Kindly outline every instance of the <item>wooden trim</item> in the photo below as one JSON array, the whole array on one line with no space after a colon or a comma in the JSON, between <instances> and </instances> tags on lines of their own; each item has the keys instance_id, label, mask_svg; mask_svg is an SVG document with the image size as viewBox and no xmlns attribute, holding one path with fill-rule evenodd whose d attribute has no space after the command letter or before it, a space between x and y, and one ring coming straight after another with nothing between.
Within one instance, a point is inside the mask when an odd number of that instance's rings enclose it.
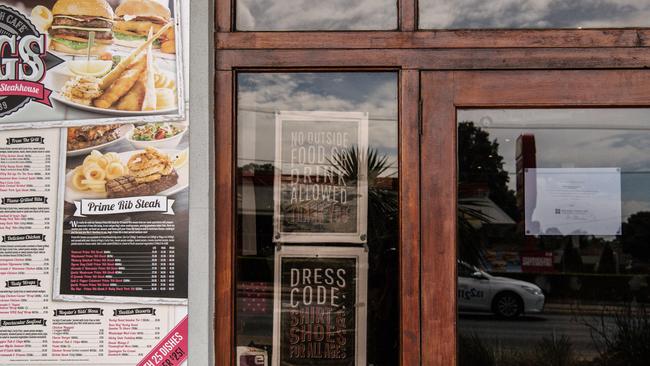
<instances>
[{"instance_id":1,"label":"wooden trim","mask_svg":"<svg viewBox=\"0 0 650 366\"><path fill-rule=\"evenodd\" d=\"M420 353L416 351L420 349L420 212L419 161L420 157L419 114L418 102L420 90L419 71L409 70L400 72L399 108L400 112L399 125L399 141L400 177L399 181L400 195L400 299L400 341L401 365L405 366L414 365L420 365Z\"/></svg>"},{"instance_id":2,"label":"wooden trim","mask_svg":"<svg viewBox=\"0 0 650 366\"><path fill-rule=\"evenodd\" d=\"M224 366L231 365L234 360L234 289L234 245L235 241L234 228L235 213L234 208L234 139L233 121L234 107L233 99L234 91L234 81L233 72L219 71L216 75L216 124L215 128L216 160L216 172L214 176L216 184L215 205L220 213L215 223L216 237L215 306L215 365Z\"/></svg>"},{"instance_id":3,"label":"wooden trim","mask_svg":"<svg viewBox=\"0 0 650 366\"><path fill-rule=\"evenodd\" d=\"M217 32L229 32L234 29L234 13L235 15L234 6L234 0L215 0L216 2L215 10L216 28Z\"/></svg>"},{"instance_id":4,"label":"wooden trim","mask_svg":"<svg viewBox=\"0 0 650 366\"><path fill-rule=\"evenodd\" d=\"M417 0L398 0L399 25L399 29L403 32L411 32L417 30L418 25L417 22Z\"/></svg>"},{"instance_id":5,"label":"wooden trim","mask_svg":"<svg viewBox=\"0 0 650 366\"><path fill-rule=\"evenodd\" d=\"M458 107L593 107L624 106L650 106L650 72L641 70L605 70L537 71L520 71L498 72L489 71L471 72L454 72L454 104Z\"/></svg>"},{"instance_id":6,"label":"wooden trim","mask_svg":"<svg viewBox=\"0 0 650 366\"><path fill-rule=\"evenodd\" d=\"M466 48L598 48L621 47L650 47L650 30L646 29L567 30L465 30L435 31L414 31L415 19L412 23L404 17L412 18L409 12L414 12L414 0L402 0L400 10L402 32L388 31L352 32L348 31L334 32L248 32L218 33L216 39L216 48L221 49L371 49L385 48L389 49ZM218 0L219 3L229 2L225 0Z\"/></svg>"},{"instance_id":7,"label":"wooden trim","mask_svg":"<svg viewBox=\"0 0 650 366\"><path fill-rule=\"evenodd\" d=\"M422 337L422 366L454 366L456 362L456 203L457 192L456 167L456 111L460 108L522 108L551 107L556 108L599 107L650 107L650 70L602 70L546 71L536 70L532 71L439 71L423 72L421 86L423 102L423 123L421 171L421 208L422 227L428 228L421 231Z\"/></svg>"},{"instance_id":8,"label":"wooden trim","mask_svg":"<svg viewBox=\"0 0 650 366\"><path fill-rule=\"evenodd\" d=\"M561 48L511 49L423 49L419 50L407 49L403 50L389 49L355 50L221 50L217 51L217 69L222 70L230 70L234 68L294 68L298 65L303 68L381 67L390 67L408 69L470 70L491 69L587 69L610 68L650 68L650 52L643 48Z\"/></svg>"},{"instance_id":9,"label":"wooden trim","mask_svg":"<svg viewBox=\"0 0 650 366\"><path fill-rule=\"evenodd\" d=\"M454 103L454 81L452 72L427 72L422 75L421 91L423 104L421 163L421 224L425 229L421 233L421 268L422 297L421 301L422 353L422 365L431 366L452 366L456 364L456 245L455 241L456 225L456 114Z\"/></svg>"}]
</instances>

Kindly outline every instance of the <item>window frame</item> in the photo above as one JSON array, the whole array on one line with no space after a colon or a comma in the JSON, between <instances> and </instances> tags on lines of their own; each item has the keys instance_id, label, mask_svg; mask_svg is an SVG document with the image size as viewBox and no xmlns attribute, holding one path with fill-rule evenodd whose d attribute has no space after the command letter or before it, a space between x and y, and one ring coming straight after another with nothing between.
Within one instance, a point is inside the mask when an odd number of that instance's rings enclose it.
<instances>
[{"instance_id":1,"label":"window frame","mask_svg":"<svg viewBox=\"0 0 650 366\"><path fill-rule=\"evenodd\" d=\"M236 0L216 0L215 15L217 32L236 32ZM417 29L417 0L395 0L397 7L397 29L384 32L394 32L408 30L413 31ZM262 32L256 31L237 31L243 33L279 33L275 31L266 31ZM374 31L359 30L361 31L351 31L355 33L368 33ZM292 33L296 32L305 33L311 33L308 31L293 31L284 33ZM324 31L325 32L338 33L338 31Z\"/></svg>"},{"instance_id":2,"label":"window frame","mask_svg":"<svg viewBox=\"0 0 650 366\"><path fill-rule=\"evenodd\" d=\"M260 71L242 69L235 71L218 71L216 87L217 98L216 109L216 143L218 153L216 159L216 206L222 211L230 214L219 215L215 227L216 248L215 331L215 365L235 365L235 331L235 268L236 262L235 247L236 243L235 194L236 118L236 82L238 73ZM417 105L404 109L405 101L419 98L419 73L415 71L401 71L393 69L373 69L372 71L398 71L398 134L399 166L410 166L415 168L409 169L400 169L399 186L399 257L400 277L398 281L400 305L400 359L402 365L416 365L420 364L418 352L408 352L404 350L419 349L420 320L419 251L419 191L418 187L419 173L419 128L417 124ZM273 72L305 71L301 69L267 70L262 71ZM358 71L369 72L367 69L346 69L341 71L351 72ZM309 72L324 72L332 70L314 69Z\"/></svg>"},{"instance_id":3,"label":"window frame","mask_svg":"<svg viewBox=\"0 0 650 366\"><path fill-rule=\"evenodd\" d=\"M648 80L650 71L640 71L650 66L650 29L528 30L417 30L417 0L398 0L398 31L234 32L234 0L216 0L214 46L216 50L215 95L215 205L219 210L215 225L215 305L214 334L215 366L235 365L235 288L234 277L235 255L235 190L236 76L238 72L265 71L399 71L398 112L400 166L409 168L400 170L400 353L401 366L455 366L456 352L455 328L456 324L455 291L449 301L435 301L455 290L456 258L455 251L455 216L449 213L455 206L455 181L444 171L437 176L447 184L443 194L432 196L432 190L424 187L434 170L421 168L421 157L429 159L435 153L449 160L436 163L447 168L455 162L455 143L449 144L456 131L455 102L462 101L468 108L503 105L487 98L499 96L517 98L499 91L498 85L484 84L488 80L509 84L511 73L520 70L536 75L554 70L591 74L633 71ZM643 94L650 94L650 90L636 87L637 95L624 94L612 95L618 106L650 104ZM531 99L521 105L544 106L544 101L533 102L539 93L522 91ZM441 208L444 215L434 217L421 210L423 206ZM420 118L438 107L443 108L435 121ZM439 85L435 91L420 86L433 81ZM470 88L460 84L471 81L481 84ZM482 81L469 76L493 74ZM548 93L540 76L536 82ZM587 92L572 97L588 98ZM469 95L478 97L470 104Z\"/></svg>"},{"instance_id":4,"label":"window frame","mask_svg":"<svg viewBox=\"0 0 650 366\"><path fill-rule=\"evenodd\" d=\"M422 330L422 360L422 365L455 366L457 359L456 337L457 305L457 174L457 113L459 109L488 108L591 108L650 107L650 72L642 70L513 70L509 71L426 71L422 73L422 146L436 146L434 149L422 149L421 162L421 195L429 199L422 202L421 219L429 224L428 230L422 230L421 254L422 270L422 303L421 314Z\"/></svg>"}]
</instances>

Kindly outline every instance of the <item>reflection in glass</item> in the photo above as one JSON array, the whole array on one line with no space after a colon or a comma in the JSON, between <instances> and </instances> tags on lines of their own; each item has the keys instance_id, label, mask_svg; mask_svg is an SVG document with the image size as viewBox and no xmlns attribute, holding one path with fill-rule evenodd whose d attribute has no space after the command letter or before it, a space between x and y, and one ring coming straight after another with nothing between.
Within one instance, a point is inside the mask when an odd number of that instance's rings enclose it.
<instances>
[{"instance_id":1,"label":"reflection in glass","mask_svg":"<svg viewBox=\"0 0 650 366\"><path fill-rule=\"evenodd\" d=\"M490 1L477 0L419 0L420 13L419 20L421 29L465 29L488 28L603 28L626 27L646 27L650 25L650 3L646 0L497 0Z\"/></svg>"},{"instance_id":2,"label":"reflection in glass","mask_svg":"<svg viewBox=\"0 0 650 366\"><path fill-rule=\"evenodd\" d=\"M390 72L368 73L239 73L237 83L237 178L236 343L238 348L251 347L272 354L274 309L275 252L278 245L285 247L299 245L295 243L279 243L284 234L276 236L278 226L285 232L309 233L309 227L313 229L312 241L305 243L302 236L300 246L341 247L341 253L345 253L345 247L360 247L361 243L326 243L324 238L332 232L349 232L357 229L341 223L345 220L356 220L357 216L344 209L341 189L322 205L333 208L324 215L311 215L324 206L303 205L302 198L313 193L299 190L294 197L291 193L292 184L322 183L319 192L333 192L332 187L343 180L353 195L362 163L366 168L368 205L362 214L367 221L367 237L362 238L367 246L367 331L363 335L367 341L367 365L393 366L398 364L399 327L398 288L398 231L397 74ZM274 228L274 190L278 181L274 175L283 171L281 182L289 194L279 196L286 202L278 208L292 213ZM299 145L302 137L309 139L323 138L324 150L314 149L313 161L304 161L299 154L309 154L309 150L292 149L294 142ZM358 122L333 123L330 116L367 118L367 139L362 139L348 126L359 126ZM292 176L292 169L284 169L285 164L303 172L309 168L310 173ZM336 217L336 224L322 225L322 220ZM278 130L283 138L279 150L276 136ZM277 166L276 154L280 150L282 168ZM326 365L349 365L342 362L331 362ZM277 121L283 121L283 129L278 129Z\"/></svg>"},{"instance_id":3,"label":"reflection in glass","mask_svg":"<svg viewBox=\"0 0 650 366\"><path fill-rule=\"evenodd\" d=\"M543 110L461 110L458 115L458 292L459 320L458 325L459 365L546 365L552 358L556 365L645 365L650 356L647 343L650 332L650 174L650 119L646 109L547 109Z\"/></svg>"},{"instance_id":4,"label":"reflection in glass","mask_svg":"<svg viewBox=\"0 0 650 366\"><path fill-rule=\"evenodd\" d=\"M313 0L237 0L236 17L236 29L240 31L279 31L302 30L393 30L397 28L397 2L390 0L331 0L327 1Z\"/></svg>"}]
</instances>

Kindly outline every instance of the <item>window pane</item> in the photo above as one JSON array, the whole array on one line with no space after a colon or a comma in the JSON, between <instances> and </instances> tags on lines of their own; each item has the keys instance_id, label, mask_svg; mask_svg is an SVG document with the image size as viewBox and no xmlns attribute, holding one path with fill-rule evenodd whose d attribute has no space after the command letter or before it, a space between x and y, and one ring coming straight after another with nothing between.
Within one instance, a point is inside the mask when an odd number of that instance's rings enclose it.
<instances>
[{"instance_id":1,"label":"window pane","mask_svg":"<svg viewBox=\"0 0 650 366\"><path fill-rule=\"evenodd\" d=\"M397 28L397 2L393 0L331 0L327 1L313 0L237 0L236 19L236 29L242 31L280 31L303 30L393 30Z\"/></svg>"},{"instance_id":2,"label":"window pane","mask_svg":"<svg viewBox=\"0 0 650 366\"><path fill-rule=\"evenodd\" d=\"M644 363L648 354L646 336L650 330L650 318L647 307L650 303L650 111L646 109L540 109L534 110L461 110L458 115L459 196L458 201L458 305L459 365L530 365L549 364L540 360L556 360L551 364L574 365L636 365ZM485 358L498 358L493 364Z\"/></svg>"},{"instance_id":3,"label":"window pane","mask_svg":"<svg viewBox=\"0 0 650 366\"><path fill-rule=\"evenodd\" d=\"M267 357L269 364L274 352L282 365L354 366L357 359L360 365L393 366L398 364L399 324L398 267L398 181L397 74L390 72L369 73L240 73L237 82L237 177L236 344L242 366L246 357Z\"/></svg>"},{"instance_id":4,"label":"window pane","mask_svg":"<svg viewBox=\"0 0 650 366\"><path fill-rule=\"evenodd\" d=\"M650 3L646 0L497 0L490 1L477 0L419 0L420 15L419 20L421 29L460 29L483 28L601 28L624 27L646 27L650 25Z\"/></svg>"}]
</instances>

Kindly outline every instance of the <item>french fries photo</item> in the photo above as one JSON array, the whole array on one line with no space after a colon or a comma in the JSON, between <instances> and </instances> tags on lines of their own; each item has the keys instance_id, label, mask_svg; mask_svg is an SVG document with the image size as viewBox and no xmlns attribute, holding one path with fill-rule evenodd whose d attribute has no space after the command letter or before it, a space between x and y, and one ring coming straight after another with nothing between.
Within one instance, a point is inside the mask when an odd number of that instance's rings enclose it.
<instances>
[{"instance_id":1,"label":"french fries photo","mask_svg":"<svg viewBox=\"0 0 650 366\"><path fill-rule=\"evenodd\" d=\"M76 76L69 80L61 90L63 96L70 101L85 105L103 109L110 109L126 111L153 111L172 108L176 107L176 83L174 77L167 72L159 69L156 65L156 58L153 51L153 43L171 29L173 23L167 23L154 34L151 27L147 40L125 57L109 72L100 78L85 76Z\"/></svg>"}]
</instances>

